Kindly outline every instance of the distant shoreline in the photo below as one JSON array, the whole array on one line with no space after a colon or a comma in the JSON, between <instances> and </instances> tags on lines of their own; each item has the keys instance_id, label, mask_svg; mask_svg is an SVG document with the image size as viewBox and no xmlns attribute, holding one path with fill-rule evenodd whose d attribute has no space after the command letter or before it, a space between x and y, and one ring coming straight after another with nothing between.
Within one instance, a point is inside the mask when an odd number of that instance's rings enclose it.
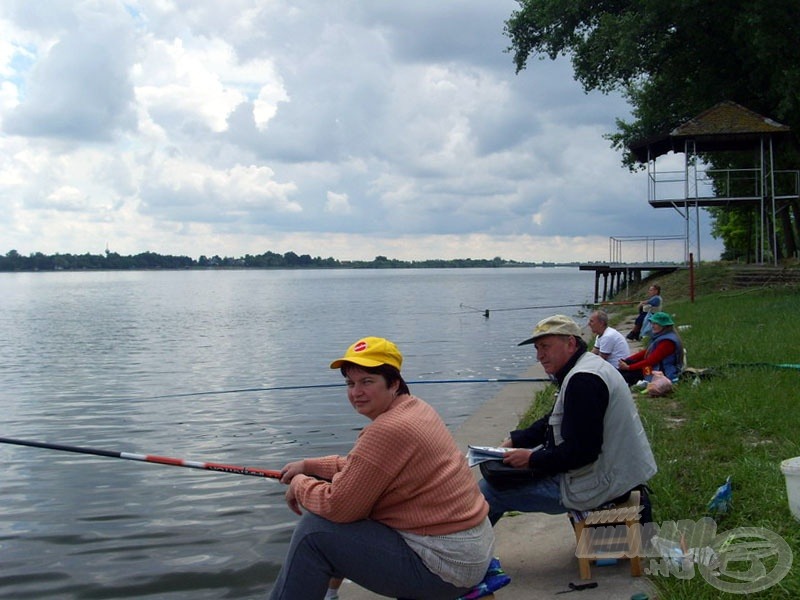
<instances>
[{"instance_id":1,"label":"distant shoreline","mask_svg":"<svg viewBox=\"0 0 800 600\"><path fill-rule=\"evenodd\" d=\"M370 261L340 260L330 257L324 258L290 252L279 254L268 251L260 255L247 255L238 258L202 255L196 260L186 256L162 255L150 252L127 256L107 251L103 254L61 254L45 255L38 252L25 257L14 249L0 257L0 272L41 272L161 270L210 270L255 269L283 270L288 269L414 269L469 268L534 268L579 267L580 262L559 263L543 261L537 263L508 260L498 257L491 259L431 259L415 261L406 261L379 256Z\"/></svg>"}]
</instances>

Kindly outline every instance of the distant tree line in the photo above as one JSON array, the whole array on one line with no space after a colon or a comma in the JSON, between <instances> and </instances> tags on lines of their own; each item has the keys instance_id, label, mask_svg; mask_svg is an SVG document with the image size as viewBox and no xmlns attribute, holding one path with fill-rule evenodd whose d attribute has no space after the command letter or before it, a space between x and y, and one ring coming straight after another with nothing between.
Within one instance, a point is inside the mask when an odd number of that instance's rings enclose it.
<instances>
[{"instance_id":1,"label":"distant tree line","mask_svg":"<svg viewBox=\"0 0 800 600\"><path fill-rule=\"evenodd\" d=\"M246 255L239 258L202 255L196 260L186 256L163 255L151 252L127 256L108 251L103 254L60 254L47 255L37 252L25 257L14 249L0 257L0 272L29 271L123 270L172 269L253 268L278 268L282 269L305 268L460 268L526 266L556 266L556 263L525 263L496 257L492 259L435 259L419 261L406 261L379 256L370 261L341 261L334 258L311 257L307 254L299 255L292 251L282 254L268 251L260 255Z\"/></svg>"}]
</instances>

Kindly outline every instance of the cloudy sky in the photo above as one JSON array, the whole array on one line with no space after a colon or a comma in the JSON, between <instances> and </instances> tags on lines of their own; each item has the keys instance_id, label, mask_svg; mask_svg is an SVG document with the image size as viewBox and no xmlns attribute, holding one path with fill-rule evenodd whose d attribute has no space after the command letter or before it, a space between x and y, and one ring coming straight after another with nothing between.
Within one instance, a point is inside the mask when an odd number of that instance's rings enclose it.
<instances>
[{"instance_id":1,"label":"cloudy sky","mask_svg":"<svg viewBox=\"0 0 800 600\"><path fill-rule=\"evenodd\" d=\"M533 61L517 76L502 27L517 4L514 0L406 0L402 2L352 0L2 0L0 16L0 252L101 253L106 249L126 255L150 250L162 254L240 256L269 250L343 259L493 258L533 261L609 260L609 237L681 235L685 221L672 209L653 209L648 205L646 175L629 173L602 134L614 131L615 118L629 118L629 109L621 97L586 94L572 78L570 61ZM683 242L655 242L656 259L683 259ZM721 245L704 233L701 239L702 259L717 259ZM644 260L645 243L624 242L623 260Z\"/></svg>"}]
</instances>

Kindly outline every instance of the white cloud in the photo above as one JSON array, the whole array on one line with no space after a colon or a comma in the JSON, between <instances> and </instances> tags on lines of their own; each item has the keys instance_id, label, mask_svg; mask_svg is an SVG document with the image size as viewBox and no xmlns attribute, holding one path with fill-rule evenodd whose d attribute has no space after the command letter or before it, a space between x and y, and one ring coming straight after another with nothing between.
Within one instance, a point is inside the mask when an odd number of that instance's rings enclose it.
<instances>
[{"instance_id":1,"label":"white cloud","mask_svg":"<svg viewBox=\"0 0 800 600\"><path fill-rule=\"evenodd\" d=\"M257 97L254 103L253 112L256 125L260 131L264 130L269 122L275 115L278 109L278 102L288 102L290 99L282 85L276 82L261 86Z\"/></svg>"},{"instance_id":2,"label":"white cloud","mask_svg":"<svg viewBox=\"0 0 800 600\"><path fill-rule=\"evenodd\" d=\"M95 252L108 243L114 251L233 256L270 251L365 259L380 255L408 259L504 256L518 260L605 260L610 235L680 233L684 221L670 210L655 211L647 205L645 175L630 175L604 137L629 110L620 97L583 93L566 61L532 61L527 70L516 76L503 31L504 22L518 6L514 0L371 3L336 0L325 3L278 0L146 0L52 3L46 11L27 1L9 0L0 5L0 190L10 207L0 215L1 252Z\"/></svg>"},{"instance_id":3,"label":"white cloud","mask_svg":"<svg viewBox=\"0 0 800 600\"><path fill-rule=\"evenodd\" d=\"M353 211L349 201L348 195L329 191L327 194L327 201L325 207L326 212L342 214L349 214Z\"/></svg>"},{"instance_id":4,"label":"white cloud","mask_svg":"<svg viewBox=\"0 0 800 600\"><path fill-rule=\"evenodd\" d=\"M142 212L159 218L178 223L206 223L239 221L268 220L269 216L302 212L302 206L290 198L297 188L293 183L282 183L275 181L271 169L264 167L237 165L228 169L216 169L204 163L172 158L166 158L151 169L148 178L153 182L146 185L141 194L144 204Z\"/></svg>"},{"instance_id":5,"label":"white cloud","mask_svg":"<svg viewBox=\"0 0 800 600\"><path fill-rule=\"evenodd\" d=\"M0 71L13 73L14 82L19 91L19 103L9 109L4 109L2 121L4 130L9 133L29 137L56 138L64 140L109 140L119 133L133 126L132 90L126 69L133 49L132 29L121 7L113 3L87 3L76 4L74 13L66 16L62 28L56 30L52 20L37 20L40 15L33 10L34 19L27 21L28 11L34 7L14 4L4 7L22 23L34 25L24 29L6 28L15 51L0 54L5 61Z\"/></svg>"},{"instance_id":6,"label":"white cloud","mask_svg":"<svg viewBox=\"0 0 800 600\"><path fill-rule=\"evenodd\" d=\"M137 99L151 116L156 115L155 121L172 121L179 127L185 126L193 120L203 124L215 132L224 131L228 117L235 107L245 99L245 95L238 89L226 86L220 76L231 63L233 58L231 48L219 40L191 40L198 48L192 50L185 48L183 40L175 39L170 42L154 40L148 45L146 58L134 68Z\"/></svg>"}]
</instances>

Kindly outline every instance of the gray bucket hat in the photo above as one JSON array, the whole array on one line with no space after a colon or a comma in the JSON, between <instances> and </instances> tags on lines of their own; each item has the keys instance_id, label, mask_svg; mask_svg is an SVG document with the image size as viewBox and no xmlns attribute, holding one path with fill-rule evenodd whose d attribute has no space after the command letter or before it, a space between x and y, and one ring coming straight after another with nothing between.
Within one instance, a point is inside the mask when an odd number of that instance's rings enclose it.
<instances>
[{"instance_id":1,"label":"gray bucket hat","mask_svg":"<svg viewBox=\"0 0 800 600\"><path fill-rule=\"evenodd\" d=\"M557 314L539 321L536 326L531 337L519 343L518 346L534 343L539 338L550 335L554 335L581 336L581 331L578 325L569 317L565 315Z\"/></svg>"}]
</instances>

